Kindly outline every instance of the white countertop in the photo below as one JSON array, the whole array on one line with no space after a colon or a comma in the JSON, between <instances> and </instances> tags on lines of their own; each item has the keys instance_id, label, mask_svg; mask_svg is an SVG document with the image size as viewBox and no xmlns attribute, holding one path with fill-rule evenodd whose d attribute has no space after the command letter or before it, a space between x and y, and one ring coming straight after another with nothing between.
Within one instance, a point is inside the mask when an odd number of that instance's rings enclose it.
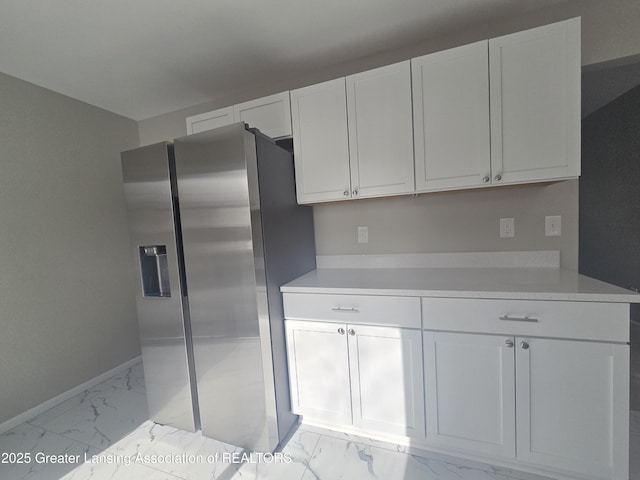
<instances>
[{"instance_id":1,"label":"white countertop","mask_svg":"<svg viewBox=\"0 0 640 480\"><path fill-rule=\"evenodd\" d=\"M384 295L438 297L513 299L632 303L640 303L640 294L560 268L503 268L460 267L456 268L319 268L282 286L281 291L285 293L306 293Z\"/></svg>"}]
</instances>

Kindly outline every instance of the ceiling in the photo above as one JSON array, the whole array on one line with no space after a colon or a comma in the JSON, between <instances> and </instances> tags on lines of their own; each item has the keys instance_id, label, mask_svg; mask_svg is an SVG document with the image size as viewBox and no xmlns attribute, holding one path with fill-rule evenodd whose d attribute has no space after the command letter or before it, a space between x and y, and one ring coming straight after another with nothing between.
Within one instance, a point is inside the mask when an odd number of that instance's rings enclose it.
<instances>
[{"instance_id":1,"label":"ceiling","mask_svg":"<svg viewBox=\"0 0 640 480\"><path fill-rule=\"evenodd\" d=\"M0 71L130 118L140 120L251 89L258 82L271 85L370 55L395 49L503 17L512 17L565 1L561 0L199 0L112 0L97 1L76 0L0 0Z\"/></svg>"}]
</instances>

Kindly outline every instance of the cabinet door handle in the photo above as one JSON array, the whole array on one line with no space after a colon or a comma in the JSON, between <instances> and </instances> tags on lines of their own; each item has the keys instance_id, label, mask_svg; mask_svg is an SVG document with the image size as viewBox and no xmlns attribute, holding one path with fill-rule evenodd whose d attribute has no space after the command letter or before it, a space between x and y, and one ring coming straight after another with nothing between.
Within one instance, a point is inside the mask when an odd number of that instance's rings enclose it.
<instances>
[{"instance_id":1,"label":"cabinet door handle","mask_svg":"<svg viewBox=\"0 0 640 480\"><path fill-rule=\"evenodd\" d=\"M357 196L358 194L358 189L354 189L352 192L353 196Z\"/></svg>"},{"instance_id":2,"label":"cabinet door handle","mask_svg":"<svg viewBox=\"0 0 640 480\"><path fill-rule=\"evenodd\" d=\"M500 320L507 321L531 322L537 322L540 321L536 318L528 317L529 316L519 317L512 317L508 315L504 315L499 317Z\"/></svg>"},{"instance_id":3,"label":"cabinet door handle","mask_svg":"<svg viewBox=\"0 0 640 480\"><path fill-rule=\"evenodd\" d=\"M333 306L332 311L336 312L351 313L359 313L359 310L353 307L348 308L338 307L334 307Z\"/></svg>"},{"instance_id":4,"label":"cabinet door handle","mask_svg":"<svg viewBox=\"0 0 640 480\"><path fill-rule=\"evenodd\" d=\"M349 190L347 189L346 190L345 189L343 193L344 195L345 196L349 196Z\"/></svg>"},{"instance_id":5,"label":"cabinet door handle","mask_svg":"<svg viewBox=\"0 0 640 480\"><path fill-rule=\"evenodd\" d=\"M506 340L505 342L505 346L508 348L513 348L514 344L513 341L509 340Z\"/></svg>"},{"instance_id":6,"label":"cabinet door handle","mask_svg":"<svg viewBox=\"0 0 640 480\"><path fill-rule=\"evenodd\" d=\"M354 336L356 332L355 331L354 329L349 329L348 332L349 335Z\"/></svg>"},{"instance_id":7,"label":"cabinet door handle","mask_svg":"<svg viewBox=\"0 0 640 480\"><path fill-rule=\"evenodd\" d=\"M490 177L489 176L485 176L484 178L483 176L483 181L484 183L488 183L490 181Z\"/></svg>"},{"instance_id":8,"label":"cabinet door handle","mask_svg":"<svg viewBox=\"0 0 640 480\"><path fill-rule=\"evenodd\" d=\"M345 329L343 328L338 328L338 330L337 330L340 335L344 335L345 333Z\"/></svg>"},{"instance_id":9,"label":"cabinet door handle","mask_svg":"<svg viewBox=\"0 0 640 480\"><path fill-rule=\"evenodd\" d=\"M523 341L520 345L522 349L526 350L529 349L530 345L527 342Z\"/></svg>"},{"instance_id":10,"label":"cabinet door handle","mask_svg":"<svg viewBox=\"0 0 640 480\"><path fill-rule=\"evenodd\" d=\"M494 179L497 181L501 181L502 179L502 178L501 174L496 174L498 175L495 175Z\"/></svg>"}]
</instances>

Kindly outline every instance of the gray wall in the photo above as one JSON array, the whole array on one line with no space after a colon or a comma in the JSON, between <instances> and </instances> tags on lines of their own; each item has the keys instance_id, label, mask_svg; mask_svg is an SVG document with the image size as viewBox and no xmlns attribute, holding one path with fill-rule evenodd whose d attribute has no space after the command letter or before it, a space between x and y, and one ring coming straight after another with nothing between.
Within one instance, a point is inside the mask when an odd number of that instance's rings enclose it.
<instances>
[{"instance_id":1,"label":"gray wall","mask_svg":"<svg viewBox=\"0 0 640 480\"><path fill-rule=\"evenodd\" d=\"M640 85L639 85L582 120L582 164L583 174L579 182L580 199L579 204L580 217L579 232L581 241L579 266L581 273L627 288L631 287L640 288Z\"/></svg>"},{"instance_id":2,"label":"gray wall","mask_svg":"<svg viewBox=\"0 0 640 480\"><path fill-rule=\"evenodd\" d=\"M139 349L125 211L121 182L119 151L138 146L138 131L136 122L0 73L0 143L2 147L0 183L0 349L0 423L139 355Z\"/></svg>"},{"instance_id":3,"label":"gray wall","mask_svg":"<svg viewBox=\"0 0 640 480\"><path fill-rule=\"evenodd\" d=\"M450 251L494 251L532 249L536 250L557 249L561 251L561 262L564 267L578 270L578 181L568 181L549 186L450 193L409 198L401 198L337 203L314 206L317 253L332 254L363 253L424 253ZM280 82L268 85L258 84L250 91L227 92L210 102L138 122L142 145L186 135L185 117L280 91L299 87L420 55L577 16L582 16L582 64L587 65L640 54L640 9L636 0L572 0L517 18L498 18L491 24L468 25L464 30L454 31L445 36L435 36L426 30L422 41L393 51L374 52L368 57L355 59L345 64L321 65L304 77L288 78L285 71ZM544 238L544 215L562 215L562 238ZM516 218L516 237L512 239L499 239L499 217L512 217ZM369 226L371 243L365 246L356 244L356 226Z\"/></svg>"},{"instance_id":4,"label":"gray wall","mask_svg":"<svg viewBox=\"0 0 640 480\"><path fill-rule=\"evenodd\" d=\"M570 0L547 8L531 11L528 15L515 18L496 18L493 23L471 24L442 36L441 32L425 32L422 40L395 50L371 52L370 56L355 58L345 64L317 64L316 69L301 77L291 78L287 71L282 72L280 81L268 84L258 82L249 90L225 92L208 102L141 121L139 125L141 145L145 145L186 135L186 117L285 90L297 88L433 52L578 16L582 16L582 65L589 65L640 54L640 6L637 0Z\"/></svg>"},{"instance_id":5,"label":"gray wall","mask_svg":"<svg viewBox=\"0 0 640 480\"><path fill-rule=\"evenodd\" d=\"M556 249L561 251L561 262L564 267L577 271L578 249L578 224L577 181L568 181L551 185L456 192L409 197L334 203L314 206L316 244L318 254L417 253L469 251L536 250ZM342 65L327 65L303 78L287 79L276 85L258 85L250 92L232 92L211 102L138 122L141 145L186 135L185 117L282 90L299 87L434 51L544 24L583 14L583 60L594 61L619 56L630 50L624 42L614 42L611 38L620 39L620 30L608 25L622 16L620 9L605 10L599 2L572 2L516 19L502 19L492 24L475 25L444 37L431 38L427 31L423 42L390 52L383 52ZM544 237L544 219L545 215L562 215L562 238ZM516 222L516 237L511 239L499 239L499 221L500 217L514 217ZM356 244L356 226L369 226L370 241L368 245ZM636 30L622 31L634 33L627 40L640 38ZM609 46L603 49L603 38Z\"/></svg>"},{"instance_id":6,"label":"gray wall","mask_svg":"<svg viewBox=\"0 0 640 480\"><path fill-rule=\"evenodd\" d=\"M317 254L421 253L444 252L538 250L560 250L562 266L577 270L577 219L578 187L577 181L565 181L548 185L490 189L482 191L463 191L408 197L343 202L314 206L314 219L316 235ZM562 215L562 237L544 237L544 215ZM515 218L515 238L499 238L499 218ZM357 226L369 226L369 244L357 244Z\"/></svg>"},{"instance_id":7,"label":"gray wall","mask_svg":"<svg viewBox=\"0 0 640 480\"><path fill-rule=\"evenodd\" d=\"M582 134L582 162L583 174L579 183L580 242L579 269L580 273L626 288L640 288L640 85L583 119ZM632 410L640 410L640 305L631 305L631 362L630 398Z\"/></svg>"},{"instance_id":8,"label":"gray wall","mask_svg":"<svg viewBox=\"0 0 640 480\"><path fill-rule=\"evenodd\" d=\"M583 175L580 180L580 223L579 228L580 240L579 269L581 273L627 288L640 288L640 188L640 87L639 85L587 117L583 121L582 141L583 153ZM632 410L640 410L640 305L631 305L631 358L630 401Z\"/></svg>"}]
</instances>

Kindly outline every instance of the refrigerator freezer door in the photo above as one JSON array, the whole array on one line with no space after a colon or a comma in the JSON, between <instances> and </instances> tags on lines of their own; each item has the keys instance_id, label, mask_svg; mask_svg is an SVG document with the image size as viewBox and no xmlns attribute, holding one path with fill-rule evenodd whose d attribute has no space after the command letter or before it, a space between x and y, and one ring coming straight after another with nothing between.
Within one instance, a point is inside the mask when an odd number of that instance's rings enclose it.
<instances>
[{"instance_id":1,"label":"refrigerator freezer door","mask_svg":"<svg viewBox=\"0 0 640 480\"><path fill-rule=\"evenodd\" d=\"M195 432L197 426L195 400L189 368L190 334L188 327L188 314L183 311L183 289L181 283L174 223L174 209L170 179L170 164L173 160L172 146L166 142L121 153L125 196L127 206L132 255L138 278L136 300L150 419L156 422Z\"/></svg>"},{"instance_id":2,"label":"refrigerator freezer door","mask_svg":"<svg viewBox=\"0 0 640 480\"><path fill-rule=\"evenodd\" d=\"M278 443L273 383L266 385L263 368L272 368L271 363L263 366L264 351L260 343L270 338L261 339L259 312L264 316L266 297L262 251L262 239L257 174L255 163L256 148L254 136L240 123L175 140L176 166L186 270L202 433L206 436L254 451L271 451Z\"/></svg>"}]
</instances>

